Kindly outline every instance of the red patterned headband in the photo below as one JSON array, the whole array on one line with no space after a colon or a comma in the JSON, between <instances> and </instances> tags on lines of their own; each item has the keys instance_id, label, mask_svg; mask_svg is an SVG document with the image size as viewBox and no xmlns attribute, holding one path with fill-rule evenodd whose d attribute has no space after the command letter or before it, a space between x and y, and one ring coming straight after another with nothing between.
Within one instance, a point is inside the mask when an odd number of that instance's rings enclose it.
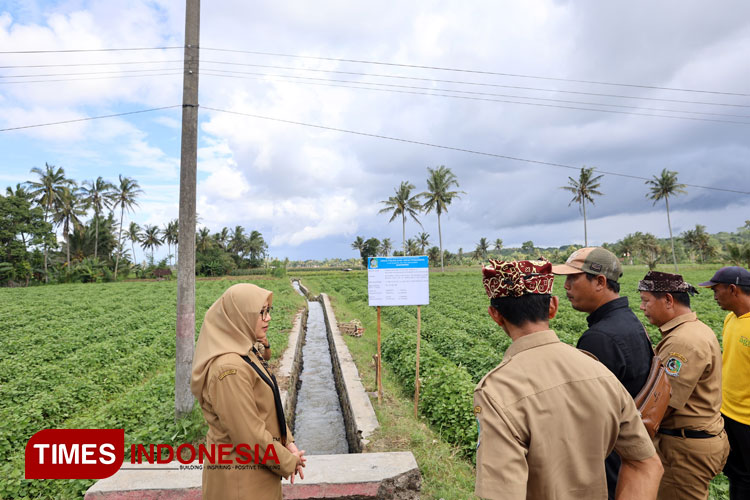
<instances>
[{"instance_id":1,"label":"red patterned headband","mask_svg":"<svg viewBox=\"0 0 750 500\"><path fill-rule=\"evenodd\" d=\"M552 273L552 266L550 262L543 258L539 260L505 261L489 260L489 265L483 267L483 283L486 293L490 298L509 297L517 297L527 294L551 294L554 277Z\"/></svg>"}]
</instances>

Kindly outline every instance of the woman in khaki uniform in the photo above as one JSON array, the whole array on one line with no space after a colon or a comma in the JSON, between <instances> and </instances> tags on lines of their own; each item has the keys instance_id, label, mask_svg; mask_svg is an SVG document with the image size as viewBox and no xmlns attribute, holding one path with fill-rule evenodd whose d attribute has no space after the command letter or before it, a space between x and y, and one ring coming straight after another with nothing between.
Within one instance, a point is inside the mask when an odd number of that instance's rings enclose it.
<instances>
[{"instance_id":1,"label":"woman in khaki uniform","mask_svg":"<svg viewBox=\"0 0 750 500\"><path fill-rule=\"evenodd\" d=\"M206 438L206 446L210 450L213 444L216 451L215 464L203 463L203 499L235 499L246 498L276 500L282 498L281 477L293 477L296 471L301 475L305 459L293 442L293 437L284 420L277 384L258 348L258 343L268 346L267 335L273 293L251 284L238 284L229 288L207 311L196 346L190 389L199 401L209 428ZM229 464L218 464L220 444L230 444ZM255 456L256 444L260 452ZM266 457L265 465L260 463Z\"/></svg>"}]
</instances>

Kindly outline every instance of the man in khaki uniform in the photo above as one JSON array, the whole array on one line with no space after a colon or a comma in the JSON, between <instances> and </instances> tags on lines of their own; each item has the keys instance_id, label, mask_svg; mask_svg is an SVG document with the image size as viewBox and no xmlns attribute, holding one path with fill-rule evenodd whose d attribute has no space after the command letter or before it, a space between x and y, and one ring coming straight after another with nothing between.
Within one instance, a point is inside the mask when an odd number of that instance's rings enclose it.
<instances>
[{"instance_id":1,"label":"man in khaki uniform","mask_svg":"<svg viewBox=\"0 0 750 500\"><path fill-rule=\"evenodd\" d=\"M474 395L474 410L479 428L479 441L477 447L477 473L475 494L490 499L576 499L607 499L607 489L604 459L615 448L623 461L617 489L617 499L655 499L662 467L631 397L614 375L603 365L588 355L560 341L549 327L549 321L557 312L558 298L550 295L553 281L550 263L545 260L508 262L490 260L489 266L483 268L484 285L491 302L488 313L513 341L500 365L488 373L477 385Z\"/></svg>"},{"instance_id":2,"label":"man in khaki uniform","mask_svg":"<svg viewBox=\"0 0 750 500\"><path fill-rule=\"evenodd\" d=\"M690 295L697 293L694 287L683 281L682 275L650 271L639 284L641 308L649 321L660 329L663 338L656 348L670 378L672 390L669 406L654 442L665 469L658 495L659 500L707 499L710 480L722 470L730 451L720 412L721 402L721 379L722 363L720 346L714 332L697 318L690 308Z\"/></svg>"}]
</instances>

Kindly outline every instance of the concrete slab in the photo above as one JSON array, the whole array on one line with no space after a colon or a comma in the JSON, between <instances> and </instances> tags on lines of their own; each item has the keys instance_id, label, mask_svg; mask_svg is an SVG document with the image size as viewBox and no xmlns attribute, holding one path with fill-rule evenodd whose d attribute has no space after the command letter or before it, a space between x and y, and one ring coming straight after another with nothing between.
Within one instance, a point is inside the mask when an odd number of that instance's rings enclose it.
<instances>
[{"instance_id":1,"label":"concrete slab","mask_svg":"<svg viewBox=\"0 0 750 500\"><path fill-rule=\"evenodd\" d=\"M421 479L416 461L411 452L380 453L337 455L315 455L308 458L304 480L295 479L295 485L286 480L282 481L284 499L296 500L307 499L364 499L370 498L407 500L418 499ZM185 465L173 462L167 464L125 464L114 476L99 481L86 492L85 500L124 500L147 499L170 500L197 500L201 498L201 467L198 463Z\"/></svg>"}]
</instances>

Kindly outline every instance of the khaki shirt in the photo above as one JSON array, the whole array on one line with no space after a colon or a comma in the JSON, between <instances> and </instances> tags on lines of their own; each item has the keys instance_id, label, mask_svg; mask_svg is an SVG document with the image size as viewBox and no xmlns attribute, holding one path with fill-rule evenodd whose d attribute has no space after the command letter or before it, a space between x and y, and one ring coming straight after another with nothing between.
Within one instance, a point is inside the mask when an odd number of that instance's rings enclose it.
<instances>
[{"instance_id":1,"label":"khaki shirt","mask_svg":"<svg viewBox=\"0 0 750 500\"><path fill-rule=\"evenodd\" d=\"M477 385L474 395L475 414L479 425L479 442L477 448L477 476L475 492L480 497L491 499L607 499L607 488L604 462L614 448L625 460L641 460L654 456L655 450L631 397L619 381L605 366L589 356L560 341L551 329L525 336L513 342L506 352L502 363L487 374Z\"/></svg>"},{"instance_id":2,"label":"khaki shirt","mask_svg":"<svg viewBox=\"0 0 750 500\"><path fill-rule=\"evenodd\" d=\"M260 377L238 354L228 353L216 358L210 366L204 391L203 413L209 427L206 439L207 445L225 443L238 444L248 444L253 454L255 445L259 443L260 459L264 456L268 446L272 443L280 464L270 461L266 462L267 467L255 466L255 459L249 464L231 464L228 469L203 467L203 499L210 500L251 498L261 500L281 500L281 476L287 477L295 471L297 459L280 441L281 435L274 402L273 391ZM239 459L247 461L247 457L238 456L236 448L229 457L234 462ZM254 353L249 353L250 359L265 372L260 361ZM288 442L294 441L291 432L287 429Z\"/></svg>"},{"instance_id":3,"label":"khaki shirt","mask_svg":"<svg viewBox=\"0 0 750 500\"><path fill-rule=\"evenodd\" d=\"M723 428L723 421L720 414L721 400L722 367L721 350L715 334L708 326L698 320L694 311L674 318L660 327L662 338L655 350L665 364L666 371L670 378L672 393L669 406L675 410L669 410L660 427L668 429L681 429L702 430L712 434L719 434Z\"/></svg>"}]
</instances>

